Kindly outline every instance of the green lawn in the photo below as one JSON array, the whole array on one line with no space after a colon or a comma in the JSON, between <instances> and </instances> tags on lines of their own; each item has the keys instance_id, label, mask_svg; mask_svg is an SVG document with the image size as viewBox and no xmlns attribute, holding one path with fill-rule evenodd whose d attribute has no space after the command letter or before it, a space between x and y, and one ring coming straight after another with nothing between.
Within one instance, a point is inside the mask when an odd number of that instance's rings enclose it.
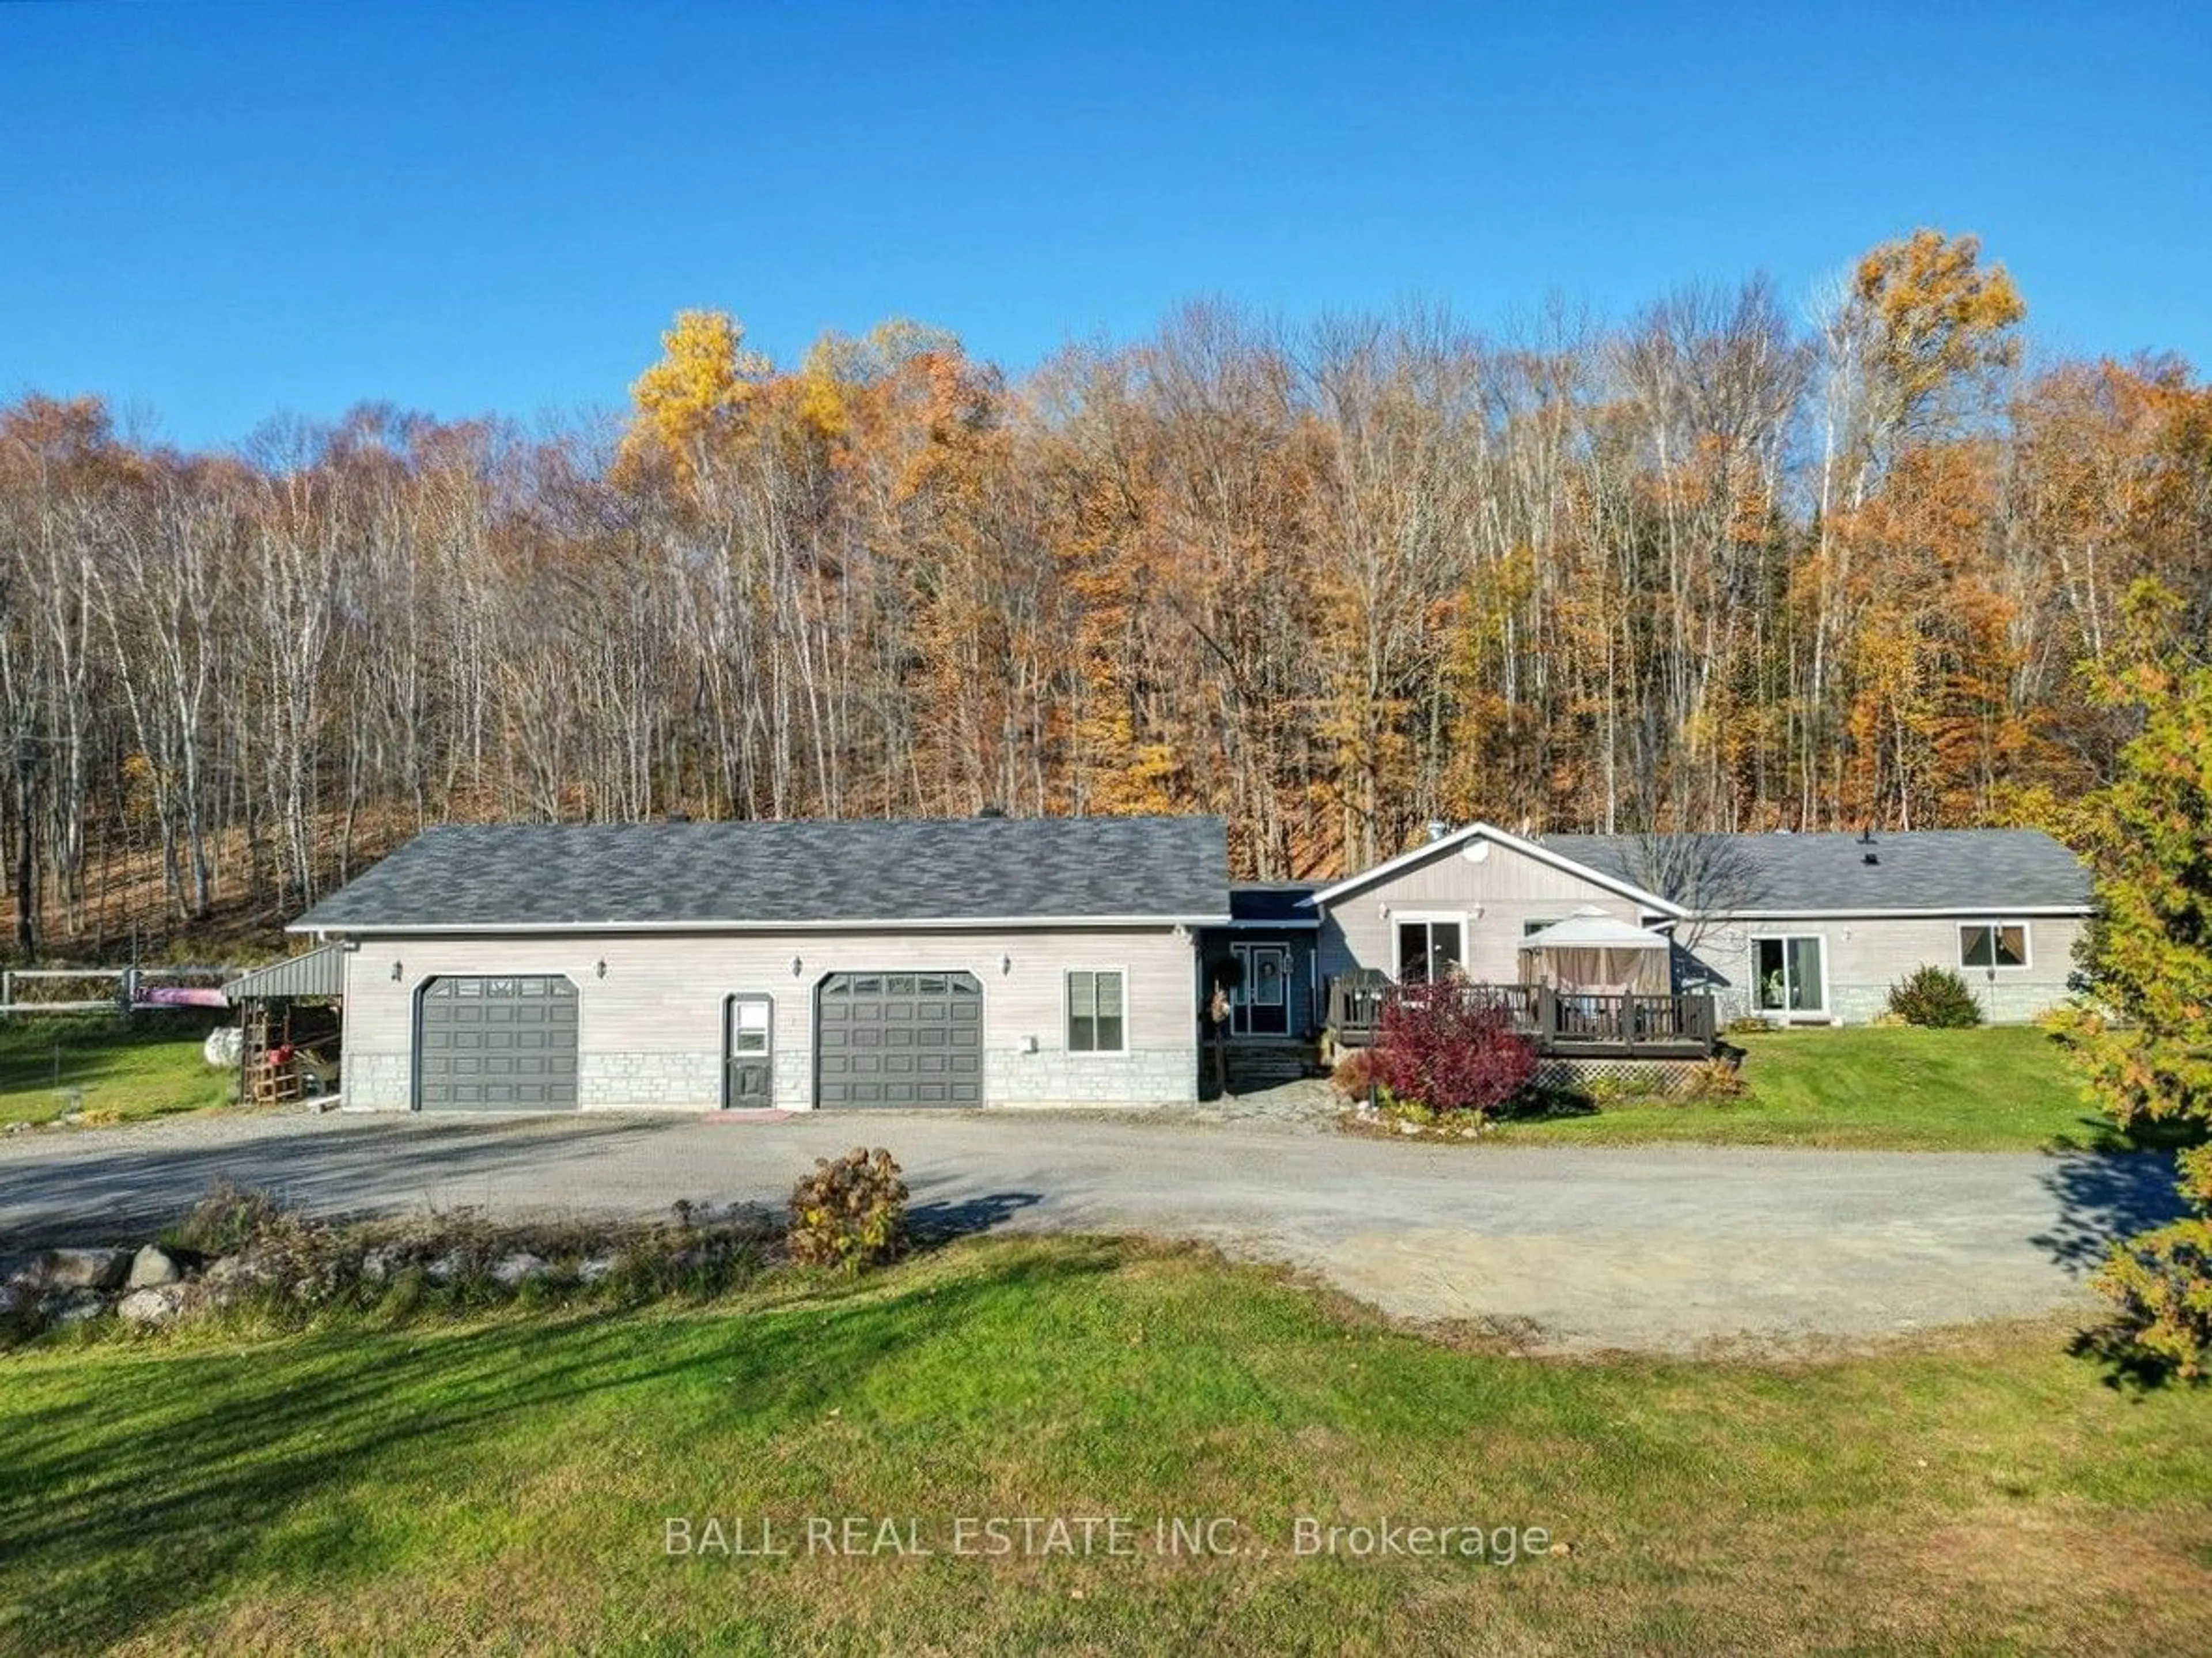
<instances>
[{"instance_id":1,"label":"green lawn","mask_svg":"<svg viewBox=\"0 0 2212 1658\"><path fill-rule=\"evenodd\" d=\"M202 1045L213 1020L208 1015L159 1013L124 1018L98 1014L0 1020L0 1126L15 1122L45 1123L55 1120L68 1106L70 1094L82 1091L82 1109L94 1121L127 1121L156 1116L228 1102L235 1094L235 1073L208 1066L202 1057Z\"/></svg>"},{"instance_id":2,"label":"green lawn","mask_svg":"<svg viewBox=\"0 0 2212 1658\"><path fill-rule=\"evenodd\" d=\"M1230 1268L1200 1251L1061 1239L969 1242L852 1286L773 1288L708 1307L266 1333L46 1342L0 1362L0 1649L766 1651L1638 1651L1695 1643L1705 1649L2201 1651L2212 1587L2212 1392L2115 1392L2051 1329L1995 1329L1883 1357L1805 1365L1538 1362L1423 1341L1254 1267ZM1354 1524L1382 1515L1418 1525L1543 1529L1565 1550L1499 1566L1462 1558L1299 1558L1295 1520ZM993 1558L951 1554L958 1519L1127 1515L1136 1553ZM669 1557L667 1520L765 1516L798 1553L777 1559ZM811 1515L910 1521L932 1558L805 1552ZM1228 1520L1224 1556L1162 1556L1153 1524L1165 1517Z\"/></svg>"},{"instance_id":3,"label":"green lawn","mask_svg":"<svg viewBox=\"0 0 2212 1658\"><path fill-rule=\"evenodd\" d=\"M1504 1123L1498 1138L1521 1143L1638 1144L1660 1141L1960 1151L2031 1150L2063 1146L2118 1146L2127 1143L2083 1099L2056 1042L2037 1028L2012 1026L1953 1030L1864 1027L1766 1032L1729 1037L1747 1052L1741 1073L1748 1091L1738 1099L1697 1102L1638 1099L1611 1101L1595 1113Z\"/></svg>"}]
</instances>

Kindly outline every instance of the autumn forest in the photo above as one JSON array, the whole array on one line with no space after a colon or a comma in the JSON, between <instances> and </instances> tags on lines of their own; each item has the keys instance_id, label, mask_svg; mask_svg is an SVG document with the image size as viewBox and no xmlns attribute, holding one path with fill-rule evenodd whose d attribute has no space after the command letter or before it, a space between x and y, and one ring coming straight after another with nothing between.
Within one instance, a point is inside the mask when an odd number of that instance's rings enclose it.
<instances>
[{"instance_id":1,"label":"autumn forest","mask_svg":"<svg viewBox=\"0 0 2212 1658\"><path fill-rule=\"evenodd\" d=\"M1140 341L1072 346L1018 379L967 355L952 335L902 322L822 340L794 366L766 361L726 313L682 313L630 391L627 416L557 431L494 420L449 424L368 406L328 427L274 421L235 453L189 454L135 440L98 400L26 396L0 410L0 706L9 763L0 813L17 952L112 950L132 932L173 938L219 914L279 921L337 877L433 819L1208 811L1226 817L1243 876L1325 875L1390 853L1439 817L1547 830L2048 823L2106 775L2136 718L2118 688L2134 663L2212 632L2212 391L2176 360L2069 361L2034 341L2029 295L1973 238L1924 230L1869 251L1821 295L1784 295L1764 281L1666 295L1626 319L1592 319L1558 304L1495 336L1421 308L1283 325L1216 301L1192 304Z\"/></svg>"}]
</instances>

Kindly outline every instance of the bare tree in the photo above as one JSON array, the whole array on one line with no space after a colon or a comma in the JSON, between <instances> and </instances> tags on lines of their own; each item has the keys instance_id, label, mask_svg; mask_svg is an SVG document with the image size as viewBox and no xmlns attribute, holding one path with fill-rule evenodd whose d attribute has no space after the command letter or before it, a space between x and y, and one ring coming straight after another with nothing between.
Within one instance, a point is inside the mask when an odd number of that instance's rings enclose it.
<instances>
[{"instance_id":1,"label":"bare tree","mask_svg":"<svg viewBox=\"0 0 2212 1658\"><path fill-rule=\"evenodd\" d=\"M1644 831L1628 836L1625 856L1631 879L1644 889L1691 912L1677 930L1677 942L1692 949L1721 916L1747 908L1762 897L1760 872L1739 836L1720 833Z\"/></svg>"}]
</instances>

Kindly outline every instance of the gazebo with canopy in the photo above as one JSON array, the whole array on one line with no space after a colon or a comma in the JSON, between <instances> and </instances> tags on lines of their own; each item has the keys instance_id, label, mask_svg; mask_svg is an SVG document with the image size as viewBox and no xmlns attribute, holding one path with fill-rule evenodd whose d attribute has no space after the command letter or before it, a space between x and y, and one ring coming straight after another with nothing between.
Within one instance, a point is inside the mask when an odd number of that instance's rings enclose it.
<instances>
[{"instance_id":1,"label":"gazebo with canopy","mask_svg":"<svg viewBox=\"0 0 2212 1658\"><path fill-rule=\"evenodd\" d=\"M1570 917L1530 934L1521 942L1523 982L1550 987L1554 990L1613 995L1667 995L1672 993L1671 938L1587 907Z\"/></svg>"}]
</instances>

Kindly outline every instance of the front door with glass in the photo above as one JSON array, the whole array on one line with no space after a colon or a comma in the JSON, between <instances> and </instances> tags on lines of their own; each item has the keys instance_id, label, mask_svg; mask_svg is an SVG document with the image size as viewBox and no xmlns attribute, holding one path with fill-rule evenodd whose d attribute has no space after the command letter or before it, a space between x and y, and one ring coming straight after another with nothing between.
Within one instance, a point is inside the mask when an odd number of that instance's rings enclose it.
<instances>
[{"instance_id":1,"label":"front door with glass","mask_svg":"<svg viewBox=\"0 0 2212 1658\"><path fill-rule=\"evenodd\" d=\"M773 1107L773 1003L766 994L737 994L728 999L726 1013L724 1106L730 1109L763 1109Z\"/></svg>"},{"instance_id":2,"label":"front door with glass","mask_svg":"<svg viewBox=\"0 0 2212 1658\"><path fill-rule=\"evenodd\" d=\"M1288 993L1290 950L1282 944L1237 944L1231 949L1242 969L1239 982L1231 996L1231 1035L1281 1035L1289 1034Z\"/></svg>"}]
</instances>

